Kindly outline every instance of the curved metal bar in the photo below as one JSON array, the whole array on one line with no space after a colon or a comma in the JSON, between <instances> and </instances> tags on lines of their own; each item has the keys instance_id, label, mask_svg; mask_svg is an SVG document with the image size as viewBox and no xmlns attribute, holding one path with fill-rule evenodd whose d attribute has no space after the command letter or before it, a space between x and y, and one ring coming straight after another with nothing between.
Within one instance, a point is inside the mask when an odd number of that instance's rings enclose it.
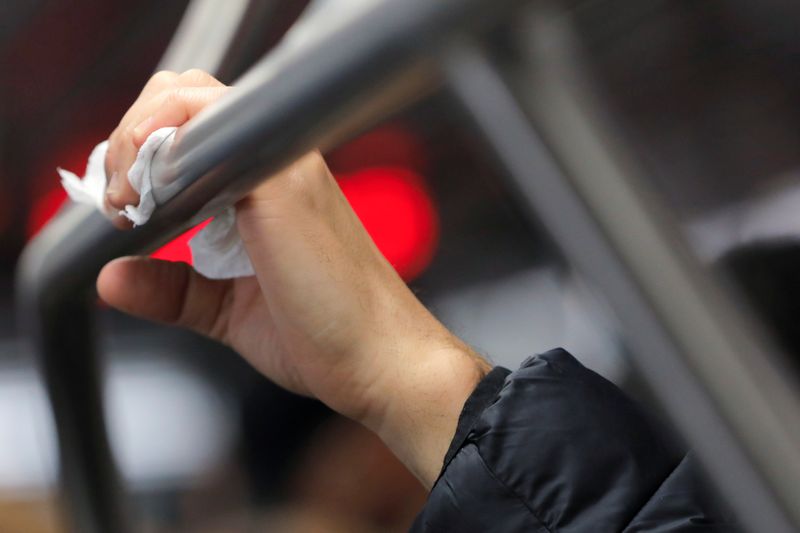
<instances>
[{"instance_id":1,"label":"curved metal bar","mask_svg":"<svg viewBox=\"0 0 800 533\"><path fill-rule=\"evenodd\" d=\"M19 262L17 274L17 303L21 325L25 328L39 359L44 380L47 387L59 438L59 475L67 517L72 530L91 533L129 531L134 529L108 439L103 408L103 381L94 342L93 319L94 300L91 286L80 271L56 273L44 267L55 267L55 258L50 252L62 241L95 239L97 243L110 237L108 222L92 210L82 206L70 206L29 245ZM223 4L200 0L193 0L188 6L178 30L159 66L177 71L199 66L215 73L219 69L222 55L238 41L247 37L240 28L248 3L262 3L249 0L237 0ZM204 38L214 45L197 48L197 41ZM77 258L62 255L61 260L72 262ZM215 28L214 38L209 40L209 31Z\"/></svg>"},{"instance_id":2,"label":"curved metal bar","mask_svg":"<svg viewBox=\"0 0 800 533\"><path fill-rule=\"evenodd\" d=\"M379 0L352 17L309 33L314 38L288 43L260 62L236 84L238 89L188 123L169 157L166 181L172 184L158 193L159 206L147 225L125 232L118 231L100 214L81 206L70 206L46 227L25 250L18 265L17 294L20 321L42 360L59 436L63 483L73 530L83 533L118 532L131 529L106 437L91 326L94 281L101 267L115 257L150 251L194 224L236 201L260 181L310 149L333 146L423 94L436 80L429 56L455 34L481 26L501 15L514 1L462 0Z\"/></svg>"}]
</instances>

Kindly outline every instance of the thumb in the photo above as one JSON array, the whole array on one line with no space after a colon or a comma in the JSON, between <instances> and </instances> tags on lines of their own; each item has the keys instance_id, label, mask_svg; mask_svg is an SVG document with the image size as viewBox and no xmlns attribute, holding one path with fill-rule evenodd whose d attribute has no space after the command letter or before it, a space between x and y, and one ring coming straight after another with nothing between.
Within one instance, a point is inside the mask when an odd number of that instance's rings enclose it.
<instances>
[{"instance_id":1,"label":"thumb","mask_svg":"<svg viewBox=\"0 0 800 533\"><path fill-rule=\"evenodd\" d=\"M110 262L101 270L97 282L97 289L101 299L114 308L138 317L191 329L202 334L224 342L230 303L228 296L232 286L231 280L211 280L201 275L186 263L165 261L141 257L124 257Z\"/></svg>"}]
</instances>

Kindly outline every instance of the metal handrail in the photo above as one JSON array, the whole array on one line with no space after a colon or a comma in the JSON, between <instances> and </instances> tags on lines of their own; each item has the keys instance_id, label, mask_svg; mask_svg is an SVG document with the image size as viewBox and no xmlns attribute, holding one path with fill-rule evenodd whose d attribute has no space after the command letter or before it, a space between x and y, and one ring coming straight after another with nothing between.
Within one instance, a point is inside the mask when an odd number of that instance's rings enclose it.
<instances>
[{"instance_id":1,"label":"metal handrail","mask_svg":"<svg viewBox=\"0 0 800 533\"><path fill-rule=\"evenodd\" d=\"M46 227L24 253L17 278L20 315L42 359L59 432L63 478L77 532L125 531L129 523L105 436L99 392L100 380L92 350L93 284L100 267L117 256L148 251L238 199L265 177L312 148L330 148L421 95L440 79L437 64L444 63L445 76L505 164L530 212L550 228L570 261L592 272L610 299L637 351L634 361L719 488L750 530L766 524L774 532L800 527L792 486L800 486L796 419L800 409L796 384L770 367L757 368L756 355L768 366L777 361L745 316L730 311L725 293L684 250L658 203L642 194L640 175L620 160L606 133L578 85L566 74L573 66L570 58L557 56L565 47L563 34L538 24L535 31L555 38L524 51L521 71L533 76L511 84L503 78L514 78L459 41L515 5L514 0L374 0L374 4L349 21L307 33L313 38L282 47L263 60L236 83L237 89L190 121L170 154L164 181L171 184L157 192L159 206L148 224L128 232L117 231L100 215L88 208L72 206ZM607 198L608 191L618 192L632 225L647 233L647 240L627 232ZM663 266L672 281L666 289L651 275ZM707 438L722 439L724 455L715 456ZM645 247L651 256L642 260L632 243ZM521 81L527 95L512 94ZM746 429L757 427L762 435L746 435ZM564 135L565 120L574 138ZM743 407L739 391L750 400ZM727 463L737 476L724 472Z\"/></svg>"},{"instance_id":2,"label":"metal handrail","mask_svg":"<svg viewBox=\"0 0 800 533\"><path fill-rule=\"evenodd\" d=\"M162 182L171 183L157 193L158 207L146 225L124 232L118 231L102 216L86 206L70 205L27 246L18 264L17 299L21 323L41 359L59 435L62 479L73 529L82 533L130 531L131 521L109 447L102 415L101 380L95 355L93 330L94 282L102 266L118 256L148 252L205 218L234 203L261 180L311 149L332 147L425 93L437 79L431 53L461 31L483 26L515 3L511 0L403 0L378 0L339 26L321 28L310 40L281 47L259 62L235 84L237 88L189 122L170 153Z\"/></svg>"}]
</instances>

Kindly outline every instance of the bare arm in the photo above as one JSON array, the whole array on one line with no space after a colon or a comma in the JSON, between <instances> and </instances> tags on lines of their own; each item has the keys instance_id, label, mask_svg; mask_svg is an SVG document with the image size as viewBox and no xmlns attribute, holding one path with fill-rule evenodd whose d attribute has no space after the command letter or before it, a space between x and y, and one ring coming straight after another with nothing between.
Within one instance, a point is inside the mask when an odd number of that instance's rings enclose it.
<instances>
[{"instance_id":1,"label":"bare arm","mask_svg":"<svg viewBox=\"0 0 800 533\"><path fill-rule=\"evenodd\" d=\"M273 382L296 393L316 397L335 410L375 431L427 488L436 480L464 402L489 365L439 323L410 291L375 246L347 202L320 155L314 151L267 180L237 205L237 224L257 276L230 280L207 280L187 265L142 258L122 258L107 265L98 277L98 292L107 303L130 314L192 329L230 345ZM106 165L108 176L126 174L137 150L149 133L163 126L179 126L227 90L218 82L195 71L182 75L163 73L150 82L113 135ZM107 202L118 209L137 199L125 180L116 179Z\"/></svg>"}]
</instances>

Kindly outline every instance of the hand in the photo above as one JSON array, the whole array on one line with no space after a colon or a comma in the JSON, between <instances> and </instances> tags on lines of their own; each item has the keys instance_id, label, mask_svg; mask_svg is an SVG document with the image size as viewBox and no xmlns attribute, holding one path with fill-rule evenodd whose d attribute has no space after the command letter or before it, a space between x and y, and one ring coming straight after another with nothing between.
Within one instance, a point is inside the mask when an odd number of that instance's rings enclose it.
<instances>
[{"instance_id":1,"label":"hand","mask_svg":"<svg viewBox=\"0 0 800 533\"><path fill-rule=\"evenodd\" d=\"M160 128L170 126L180 126L206 106L223 95L229 88L202 70L193 69L180 74L163 70L151 77L132 106L109 137L109 148L106 155L105 166L108 183L106 194L106 203L111 209L107 212L120 212L127 204L138 204L138 194L131 186L127 178L128 171L135 160L139 149L150 134ZM119 216L113 222L119 228L130 228L130 223L126 218Z\"/></svg>"},{"instance_id":2,"label":"hand","mask_svg":"<svg viewBox=\"0 0 800 533\"><path fill-rule=\"evenodd\" d=\"M489 365L441 325L419 302L374 245L318 153L313 152L263 182L236 206L238 228L257 276L230 280L208 280L187 265L142 258L121 258L105 266L98 279L98 293L108 304L137 316L189 328L230 345L269 379L294 392L318 398L336 411L361 422L377 433L428 488L435 482L464 402ZM191 102L164 95L163 90L145 90L126 116L127 125L147 116L154 117L136 130L121 124L111 141L109 168L121 174L134 159L129 151L158 127L180 125L225 91L215 80L206 87L193 87L191 92L171 84L169 94L191 94Z\"/></svg>"}]
</instances>

